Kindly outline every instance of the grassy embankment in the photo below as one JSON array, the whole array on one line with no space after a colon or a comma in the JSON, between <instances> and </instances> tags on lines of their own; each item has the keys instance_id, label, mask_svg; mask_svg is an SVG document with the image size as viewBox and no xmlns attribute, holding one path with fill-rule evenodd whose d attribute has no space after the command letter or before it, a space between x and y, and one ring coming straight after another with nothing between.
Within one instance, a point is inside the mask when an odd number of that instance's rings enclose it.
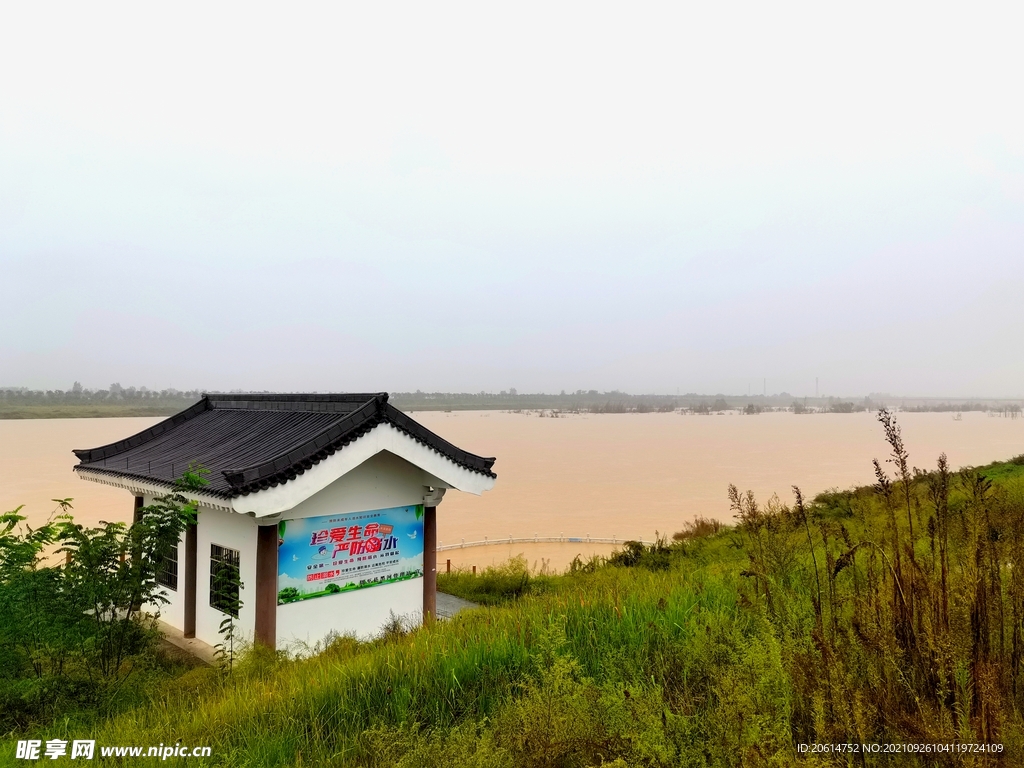
<instances>
[{"instance_id":1,"label":"grassy embankment","mask_svg":"<svg viewBox=\"0 0 1024 768\"><path fill-rule=\"evenodd\" d=\"M0 419L56 419L79 418L144 417L168 417L188 407L191 403L180 405L157 404L157 405L109 403L91 403L70 405L60 404L31 404L27 405L0 403Z\"/></svg>"},{"instance_id":2,"label":"grassy embankment","mask_svg":"<svg viewBox=\"0 0 1024 768\"><path fill-rule=\"evenodd\" d=\"M214 763L227 765L540 766L818 765L847 763L847 758L800 758L795 745L805 742L1000 742L1010 766L1023 755L1024 625L1024 458L962 473L917 473L896 453L897 482L881 476L878 487L823 494L810 503L758 505L749 495L732 492L738 527L693 526L671 542L647 549L633 546L608 562L579 563L563 576L530 576L519 562L475 576L465 573L438 576L442 590L491 605L409 633L395 627L374 644L339 639L318 657L291 661L252 653L229 677L201 667L136 695L131 706L106 720L74 718L36 730L44 738L83 736L108 744L182 743L213 746ZM867 765L982 765L986 757L936 754L868 757Z\"/></svg>"},{"instance_id":3,"label":"grassy embankment","mask_svg":"<svg viewBox=\"0 0 1024 768\"><path fill-rule=\"evenodd\" d=\"M200 400L201 393L197 390L185 391L167 389L158 391L132 387L125 388L116 383L104 390L85 389L76 381L71 390L31 390L24 388L0 388L0 419L92 418L149 416L156 417L173 415Z\"/></svg>"}]
</instances>

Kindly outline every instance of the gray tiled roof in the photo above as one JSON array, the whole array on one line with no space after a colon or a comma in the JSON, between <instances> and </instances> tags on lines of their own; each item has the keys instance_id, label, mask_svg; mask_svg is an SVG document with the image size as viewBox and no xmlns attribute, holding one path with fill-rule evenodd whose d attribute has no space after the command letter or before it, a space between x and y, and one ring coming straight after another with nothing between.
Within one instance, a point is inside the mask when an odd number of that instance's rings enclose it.
<instances>
[{"instance_id":1,"label":"gray tiled roof","mask_svg":"<svg viewBox=\"0 0 1024 768\"><path fill-rule=\"evenodd\" d=\"M114 474L169 486L195 461L210 470L206 492L226 499L285 483L382 423L389 424L466 469L491 477L494 458L483 458L457 448L389 404L387 393L367 394L209 394L193 406L137 434L102 447L73 451L81 461L74 469Z\"/></svg>"}]
</instances>

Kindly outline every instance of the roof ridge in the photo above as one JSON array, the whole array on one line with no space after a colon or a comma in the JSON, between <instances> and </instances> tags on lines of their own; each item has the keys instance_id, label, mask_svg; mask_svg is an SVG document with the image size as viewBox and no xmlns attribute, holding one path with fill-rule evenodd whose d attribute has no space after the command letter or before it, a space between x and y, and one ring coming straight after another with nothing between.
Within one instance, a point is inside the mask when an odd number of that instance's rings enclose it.
<instances>
[{"instance_id":1,"label":"roof ridge","mask_svg":"<svg viewBox=\"0 0 1024 768\"><path fill-rule=\"evenodd\" d=\"M388 393L343 393L307 394L295 393L281 394L259 393L215 393L204 395L209 399L214 410L258 410L339 411L348 409L334 407L344 405L361 404L374 399L383 398L386 402Z\"/></svg>"},{"instance_id":2,"label":"roof ridge","mask_svg":"<svg viewBox=\"0 0 1024 768\"><path fill-rule=\"evenodd\" d=\"M282 473L289 473L296 465L311 461L316 454L331 447L332 443L343 438L353 430L365 425L367 421L380 413L386 401L379 396L375 396L370 401L349 413L346 417L322 430L302 444L282 452L271 458L248 467L222 470L222 475L237 491L254 483L259 483Z\"/></svg>"},{"instance_id":3,"label":"roof ridge","mask_svg":"<svg viewBox=\"0 0 1024 768\"><path fill-rule=\"evenodd\" d=\"M324 401L347 402L365 402L372 398L382 398L387 399L389 395L385 392L345 393L274 393L260 392L256 393L246 392L204 392L202 396L213 401L237 399L242 400L246 399L254 401Z\"/></svg>"}]
</instances>

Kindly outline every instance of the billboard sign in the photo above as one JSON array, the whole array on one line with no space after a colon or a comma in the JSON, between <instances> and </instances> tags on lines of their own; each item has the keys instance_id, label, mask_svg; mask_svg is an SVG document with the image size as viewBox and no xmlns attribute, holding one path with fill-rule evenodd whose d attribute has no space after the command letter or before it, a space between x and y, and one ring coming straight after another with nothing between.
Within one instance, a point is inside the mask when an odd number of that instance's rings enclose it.
<instances>
[{"instance_id":1,"label":"billboard sign","mask_svg":"<svg viewBox=\"0 0 1024 768\"><path fill-rule=\"evenodd\" d=\"M423 573L423 505L387 509L282 521L279 525L278 576L278 604L286 604L421 577Z\"/></svg>"}]
</instances>

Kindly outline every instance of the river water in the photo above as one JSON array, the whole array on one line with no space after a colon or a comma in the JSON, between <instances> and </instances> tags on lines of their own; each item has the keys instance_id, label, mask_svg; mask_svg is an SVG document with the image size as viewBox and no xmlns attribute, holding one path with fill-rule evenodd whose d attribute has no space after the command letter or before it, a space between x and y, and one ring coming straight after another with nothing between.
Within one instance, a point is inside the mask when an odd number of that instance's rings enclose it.
<instances>
[{"instance_id":1,"label":"river water","mask_svg":"<svg viewBox=\"0 0 1024 768\"><path fill-rule=\"evenodd\" d=\"M449 491L438 510L438 538L441 543L530 536L652 538L656 531L669 535L698 515L730 520L726 490L729 483L752 490L764 501L774 492L787 502L792 499L791 485L799 485L808 497L826 489L873 483L872 459L888 455L881 428L872 414L813 414L769 413L757 415L584 414L555 418L490 411L486 412L416 412L413 417L457 446L485 456L496 456L497 485L481 497ZM131 519L132 500L126 492L76 478L72 449L96 447L138 432L158 420L151 418L0 420L0 511L22 505L31 525L44 521L56 505L50 499L74 497L75 517L85 523ZM976 465L1024 453L1024 421L966 412L958 422L949 413L898 414L913 465L929 469L943 450L953 466ZM507 544L445 552L438 556L441 569L450 558L453 566L487 565L521 553L533 564L562 568L577 554L608 554L612 546Z\"/></svg>"}]
</instances>

